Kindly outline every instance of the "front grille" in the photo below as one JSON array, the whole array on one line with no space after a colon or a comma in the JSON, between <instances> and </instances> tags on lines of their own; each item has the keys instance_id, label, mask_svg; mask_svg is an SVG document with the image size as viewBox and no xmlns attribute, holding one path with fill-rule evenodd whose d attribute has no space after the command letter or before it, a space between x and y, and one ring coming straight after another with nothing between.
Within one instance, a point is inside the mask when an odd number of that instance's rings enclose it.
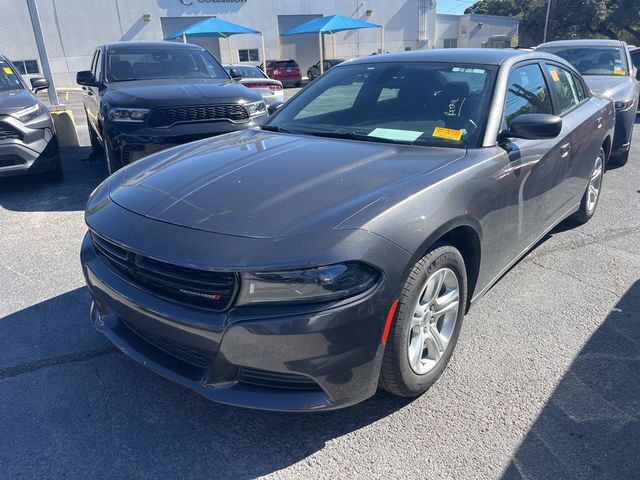
<instances>
[{"instance_id":1,"label":"front grille","mask_svg":"<svg viewBox=\"0 0 640 480\"><path fill-rule=\"evenodd\" d=\"M5 123L0 122L0 141L5 140L15 139L22 140L22 134L16 129L12 126Z\"/></svg>"},{"instance_id":2,"label":"front grille","mask_svg":"<svg viewBox=\"0 0 640 480\"><path fill-rule=\"evenodd\" d=\"M131 282L141 288L162 297L188 306L203 308L215 311L223 311L229 307L235 296L239 283L236 273L215 272L179 266L134 253L111 242L99 236L92 232L92 240L96 252L104 257Z\"/></svg>"},{"instance_id":3,"label":"front grille","mask_svg":"<svg viewBox=\"0 0 640 480\"><path fill-rule=\"evenodd\" d=\"M243 367L239 369L238 381L242 383L265 388L272 388L296 390L321 390L318 384L309 378L302 375L285 373L272 372Z\"/></svg>"},{"instance_id":4,"label":"front grille","mask_svg":"<svg viewBox=\"0 0 640 480\"><path fill-rule=\"evenodd\" d=\"M123 320L126 326L146 342L167 353L189 364L202 368L207 367L213 356L211 353L198 350L191 348L158 336L138 328Z\"/></svg>"},{"instance_id":5,"label":"front grille","mask_svg":"<svg viewBox=\"0 0 640 480\"><path fill-rule=\"evenodd\" d=\"M245 121L249 119L249 115L246 109L240 104L219 104L217 105L189 106L185 107L171 107L159 108L152 111L149 116L148 121L149 126L155 128L169 127L178 123L187 123L218 120Z\"/></svg>"}]
</instances>

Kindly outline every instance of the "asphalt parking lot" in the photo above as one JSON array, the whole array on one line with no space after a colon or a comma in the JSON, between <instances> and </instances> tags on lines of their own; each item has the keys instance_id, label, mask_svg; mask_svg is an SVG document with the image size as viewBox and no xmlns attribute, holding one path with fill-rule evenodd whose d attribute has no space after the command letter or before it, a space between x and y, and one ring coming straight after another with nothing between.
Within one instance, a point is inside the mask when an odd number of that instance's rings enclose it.
<instances>
[{"instance_id":1,"label":"asphalt parking lot","mask_svg":"<svg viewBox=\"0 0 640 480\"><path fill-rule=\"evenodd\" d=\"M85 147L64 153L65 180L54 184L30 178L0 179L0 478L173 478L409 478L504 479L637 478L640 467L640 123L638 117L629 165L607 172L597 215L584 227L561 224L497 284L467 316L453 360L439 381L423 396L412 401L381 393L358 406L335 412L295 415L242 410L213 404L141 367L116 350L88 324L89 303L79 265L80 242L84 232L83 209L88 194L107 175L104 162L85 162L89 152Z\"/></svg>"}]
</instances>

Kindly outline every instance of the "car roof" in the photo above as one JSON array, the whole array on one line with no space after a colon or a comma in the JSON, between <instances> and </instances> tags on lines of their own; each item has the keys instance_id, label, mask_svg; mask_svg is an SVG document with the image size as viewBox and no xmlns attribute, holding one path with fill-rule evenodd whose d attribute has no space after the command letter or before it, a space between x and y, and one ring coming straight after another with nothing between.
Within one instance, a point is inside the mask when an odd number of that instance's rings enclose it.
<instances>
[{"instance_id":1,"label":"car roof","mask_svg":"<svg viewBox=\"0 0 640 480\"><path fill-rule=\"evenodd\" d=\"M500 65L509 59L511 64L521 60L534 59L547 59L558 61L558 57L543 52L527 51L516 49L467 48L456 48L454 49L438 49L374 55L346 61L345 64L396 62L433 62L475 64L488 65Z\"/></svg>"},{"instance_id":2,"label":"car roof","mask_svg":"<svg viewBox=\"0 0 640 480\"><path fill-rule=\"evenodd\" d=\"M605 39L578 39L576 40L563 40L548 42L537 46L536 49L539 49L545 47L589 47L602 46L621 47L625 43L619 40Z\"/></svg>"},{"instance_id":3,"label":"car roof","mask_svg":"<svg viewBox=\"0 0 640 480\"><path fill-rule=\"evenodd\" d=\"M198 49L203 50L203 47L193 44L186 44L177 42L165 41L124 41L120 42L112 42L105 45L106 49L115 49L119 50L139 48L164 48L187 49Z\"/></svg>"},{"instance_id":4,"label":"car roof","mask_svg":"<svg viewBox=\"0 0 640 480\"><path fill-rule=\"evenodd\" d=\"M231 68L240 67L244 68L248 67L253 68L257 68L259 69L257 65L247 64L223 64L223 67L226 68Z\"/></svg>"}]
</instances>

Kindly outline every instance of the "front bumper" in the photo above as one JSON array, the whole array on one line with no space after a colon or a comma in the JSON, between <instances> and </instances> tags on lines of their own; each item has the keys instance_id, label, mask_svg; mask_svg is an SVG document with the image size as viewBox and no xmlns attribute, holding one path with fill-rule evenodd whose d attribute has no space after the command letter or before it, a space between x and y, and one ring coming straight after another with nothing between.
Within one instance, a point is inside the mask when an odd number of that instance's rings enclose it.
<instances>
[{"instance_id":1,"label":"front bumper","mask_svg":"<svg viewBox=\"0 0 640 480\"><path fill-rule=\"evenodd\" d=\"M0 141L0 177L49 171L57 168L60 161L57 138L52 120L48 117L25 124L10 116L0 116L0 129L8 133Z\"/></svg>"},{"instance_id":2,"label":"front bumper","mask_svg":"<svg viewBox=\"0 0 640 480\"><path fill-rule=\"evenodd\" d=\"M259 126L266 121L268 115L265 114L245 122L235 122L224 120L219 120L193 123L177 124L167 128L149 128L146 124L126 123L107 123L106 133L114 153L123 166L151 154L169 148L205 138L243 130L247 128Z\"/></svg>"},{"instance_id":3,"label":"front bumper","mask_svg":"<svg viewBox=\"0 0 640 480\"><path fill-rule=\"evenodd\" d=\"M629 150L636 116L636 104L625 110L616 110L615 119L615 128L611 155L619 155L623 154Z\"/></svg>"},{"instance_id":4,"label":"front bumper","mask_svg":"<svg viewBox=\"0 0 640 480\"><path fill-rule=\"evenodd\" d=\"M397 293L399 271L391 270L376 287L358 297L329 305L251 307L233 308L225 312L213 312L178 304L137 287L121 276L93 247L88 234L82 245L81 260L89 291L93 301L91 315L92 324L122 351L151 370L216 402L250 408L286 411L303 411L337 409L362 401L375 393L384 349L380 339L389 307ZM200 243L233 259L237 253L251 251L251 243L268 240L230 238L152 221L123 210L123 216L106 235L116 239L134 219L144 229L149 249L155 250L154 239L171 238L179 231L188 231L191 251L196 252ZM399 259L396 247L381 240L371 256ZM292 251L281 244L280 251ZM233 247L224 241L240 244ZM362 245L362 238L353 242ZM128 235L131 240L140 235ZM164 233L154 232L159 227Z\"/></svg>"}]
</instances>

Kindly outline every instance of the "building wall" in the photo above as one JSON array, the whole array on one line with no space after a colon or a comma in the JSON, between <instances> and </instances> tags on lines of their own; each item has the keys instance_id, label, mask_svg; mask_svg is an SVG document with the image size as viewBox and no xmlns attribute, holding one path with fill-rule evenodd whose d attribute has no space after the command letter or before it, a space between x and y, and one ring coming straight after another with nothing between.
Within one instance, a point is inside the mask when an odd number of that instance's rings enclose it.
<instances>
[{"instance_id":1,"label":"building wall","mask_svg":"<svg viewBox=\"0 0 640 480\"><path fill-rule=\"evenodd\" d=\"M297 41L283 39L278 25L291 24L284 21L284 16L300 16L301 22L314 16L338 14L384 25L384 51L392 52L438 47L442 46L444 38L454 38L456 16L443 16L442 22L436 22L436 0L244 0L217 2L209 0L37 0L52 70L58 87L75 87L75 72L89 68L95 46L104 43L123 40L159 40L163 38L162 18L200 19L214 16L264 32L267 58L277 58L295 51L297 44L302 56L301 68L305 73L308 66L318 60L319 53L314 57L313 47L318 44L316 35L302 36ZM30 60L38 57L27 5L25 0L0 0L0 50L12 60ZM339 58L351 58L379 52L381 47L381 33L379 28L335 33L335 56ZM231 38L231 51L226 40L208 39L204 40L190 39L192 43L200 43L218 56L223 63L238 62L238 49L260 49L260 37L256 35L238 35ZM478 31L471 29L467 39L458 41L458 47L469 43L479 47L482 39L491 35L508 33L514 29L514 20L493 17L496 21L487 22L487 27ZM332 57L334 53L330 34L323 36L325 56ZM481 20L469 15L459 18L457 22L468 21L469 26ZM143 18L146 13L150 16L148 22Z\"/></svg>"}]
</instances>

